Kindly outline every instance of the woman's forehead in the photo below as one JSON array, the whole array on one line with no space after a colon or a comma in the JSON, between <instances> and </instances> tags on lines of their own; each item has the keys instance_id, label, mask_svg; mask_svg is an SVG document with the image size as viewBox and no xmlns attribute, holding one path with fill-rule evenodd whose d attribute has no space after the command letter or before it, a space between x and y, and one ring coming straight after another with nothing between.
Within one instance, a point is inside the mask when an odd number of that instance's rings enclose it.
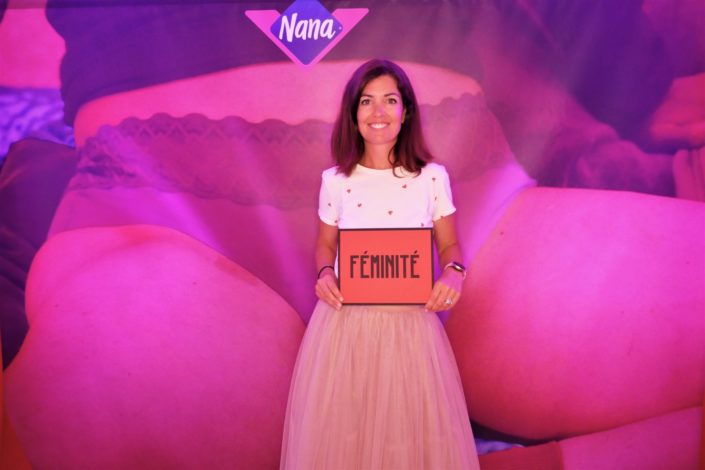
<instances>
[{"instance_id":1,"label":"woman's forehead","mask_svg":"<svg viewBox=\"0 0 705 470\"><path fill-rule=\"evenodd\" d=\"M396 80L392 77L388 75L382 75L371 80L366 84L362 91L362 95L384 95L393 93L399 95L399 91Z\"/></svg>"}]
</instances>

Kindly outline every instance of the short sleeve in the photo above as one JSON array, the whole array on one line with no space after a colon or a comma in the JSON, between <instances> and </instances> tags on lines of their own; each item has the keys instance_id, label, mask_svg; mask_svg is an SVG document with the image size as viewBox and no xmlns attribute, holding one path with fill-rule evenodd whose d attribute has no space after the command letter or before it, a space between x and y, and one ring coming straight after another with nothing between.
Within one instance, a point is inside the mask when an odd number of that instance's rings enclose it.
<instances>
[{"instance_id":1,"label":"short sleeve","mask_svg":"<svg viewBox=\"0 0 705 470\"><path fill-rule=\"evenodd\" d=\"M323 172L319 198L319 205L318 214L320 219L325 223L332 226L337 226L339 218L339 201L331 187L331 182L328 177L328 172Z\"/></svg>"},{"instance_id":2,"label":"short sleeve","mask_svg":"<svg viewBox=\"0 0 705 470\"><path fill-rule=\"evenodd\" d=\"M447 172L443 166L437 165L433 177L432 176L434 197L433 208L433 213L432 220L434 221L454 213L456 209L453 203L449 177Z\"/></svg>"}]
</instances>

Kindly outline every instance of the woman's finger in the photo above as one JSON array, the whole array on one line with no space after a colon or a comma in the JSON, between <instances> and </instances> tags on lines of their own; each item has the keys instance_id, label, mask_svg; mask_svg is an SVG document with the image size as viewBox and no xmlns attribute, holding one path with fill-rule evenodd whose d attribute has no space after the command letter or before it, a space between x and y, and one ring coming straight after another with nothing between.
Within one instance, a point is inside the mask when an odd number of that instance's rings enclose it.
<instances>
[{"instance_id":1,"label":"woman's finger","mask_svg":"<svg viewBox=\"0 0 705 470\"><path fill-rule=\"evenodd\" d=\"M442 283L446 288L442 290L440 295L438 299L438 303L436 306L437 311L443 310L447 310L451 308L456 304L460 297L460 291L459 291Z\"/></svg>"},{"instance_id":2,"label":"woman's finger","mask_svg":"<svg viewBox=\"0 0 705 470\"><path fill-rule=\"evenodd\" d=\"M438 281L434 286L431 296L429 300L426 305L427 310L436 311L444 309L445 300L447 299L449 290L448 286Z\"/></svg>"},{"instance_id":3,"label":"woman's finger","mask_svg":"<svg viewBox=\"0 0 705 470\"><path fill-rule=\"evenodd\" d=\"M337 301L342 302L343 298L341 293L338 287L338 285L336 281L334 281L329 283L330 290L332 294L336 299Z\"/></svg>"},{"instance_id":4,"label":"woman's finger","mask_svg":"<svg viewBox=\"0 0 705 470\"><path fill-rule=\"evenodd\" d=\"M318 280L316 284L316 294L318 298L324 301L334 308L338 310L342 307L342 296L341 296L334 276L330 275L329 276L325 276Z\"/></svg>"}]
</instances>

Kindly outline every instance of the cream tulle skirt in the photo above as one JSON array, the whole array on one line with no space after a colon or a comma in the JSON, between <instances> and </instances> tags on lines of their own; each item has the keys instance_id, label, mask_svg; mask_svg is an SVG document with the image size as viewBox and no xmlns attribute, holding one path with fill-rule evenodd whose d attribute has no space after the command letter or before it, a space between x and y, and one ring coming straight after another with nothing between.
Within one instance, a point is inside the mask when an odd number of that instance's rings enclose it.
<instances>
[{"instance_id":1,"label":"cream tulle skirt","mask_svg":"<svg viewBox=\"0 0 705 470\"><path fill-rule=\"evenodd\" d=\"M320 301L314 311L300 349L291 384L284 430L281 467L287 469L479 469L473 438L459 375L452 351L443 327L436 314L426 312L420 307L347 306L338 312Z\"/></svg>"}]
</instances>

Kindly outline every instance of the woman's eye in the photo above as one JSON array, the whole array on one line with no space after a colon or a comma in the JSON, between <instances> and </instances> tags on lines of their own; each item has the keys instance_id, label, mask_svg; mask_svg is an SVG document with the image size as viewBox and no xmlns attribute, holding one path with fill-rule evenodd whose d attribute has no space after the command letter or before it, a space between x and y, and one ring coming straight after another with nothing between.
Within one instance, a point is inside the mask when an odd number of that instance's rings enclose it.
<instances>
[{"instance_id":1,"label":"woman's eye","mask_svg":"<svg viewBox=\"0 0 705 470\"><path fill-rule=\"evenodd\" d=\"M396 104L397 103L397 99L395 98L389 98L388 101L388 103L392 104Z\"/></svg>"},{"instance_id":2,"label":"woman's eye","mask_svg":"<svg viewBox=\"0 0 705 470\"><path fill-rule=\"evenodd\" d=\"M366 98L364 100L363 98L360 102L361 105L366 105L370 103L370 100Z\"/></svg>"}]
</instances>

